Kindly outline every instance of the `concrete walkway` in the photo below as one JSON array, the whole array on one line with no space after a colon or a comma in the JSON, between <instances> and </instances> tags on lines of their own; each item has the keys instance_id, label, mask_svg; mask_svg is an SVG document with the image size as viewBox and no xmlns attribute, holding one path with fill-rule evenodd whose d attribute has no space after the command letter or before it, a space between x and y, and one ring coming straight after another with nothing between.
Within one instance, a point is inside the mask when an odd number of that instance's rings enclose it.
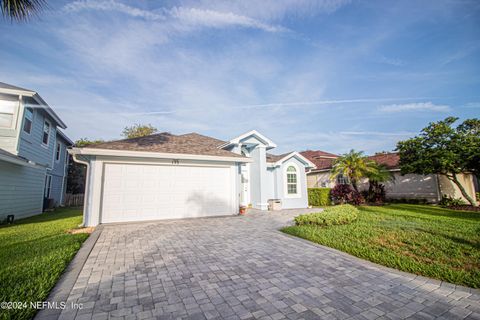
<instances>
[{"instance_id":1,"label":"concrete walkway","mask_svg":"<svg viewBox=\"0 0 480 320\"><path fill-rule=\"evenodd\" d=\"M84 309L76 310L68 308L61 313L60 318L67 319L280 319L480 319L480 295L478 291L384 268L331 249L320 246L280 233L278 228L287 224L296 215L307 210L284 211L272 213L251 212L248 216L241 216L113 225L105 225L68 297L68 302L81 303Z\"/></svg>"}]
</instances>

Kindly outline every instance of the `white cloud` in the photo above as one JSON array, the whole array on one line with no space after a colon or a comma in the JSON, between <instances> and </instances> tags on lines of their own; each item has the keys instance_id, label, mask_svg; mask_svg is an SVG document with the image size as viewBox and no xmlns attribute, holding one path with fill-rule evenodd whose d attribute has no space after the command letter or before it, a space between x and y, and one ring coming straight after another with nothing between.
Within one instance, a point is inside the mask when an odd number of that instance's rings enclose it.
<instances>
[{"instance_id":1,"label":"white cloud","mask_svg":"<svg viewBox=\"0 0 480 320\"><path fill-rule=\"evenodd\" d=\"M295 150L300 151L309 149L312 150L321 150L338 154L345 153L352 149L363 151L367 154L373 154L380 151L391 151L399 140L404 139L399 136L385 136L380 139L374 135L351 135L336 131L319 131L317 132L302 132L292 135L280 135L279 138L283 143L278 147L284 152ZM298 150L298 141L301 141L302 150Z\"/></svg>"},{"instance_id":2,"label":"white cloud","mask_svg":"<svg viewBox=\"0 0 480 320\"><path fill-rule=\"evenodd\" d=\"M221 0L184 0L183 4L190 7L208 9L223 12L231 12L237 14L243 15L264 21L278 21L288 17L298 17L313 16L321 13L328 14L332 13L351 2L351 0L264 0L260 1L256 0L231 0L227 1Z\"/></svg>"},{"instance_id":3,"label":"white cloud","mask_svg":"<svg viewBox=\"0 0 480 320\"><path fill-rule=\"evenodd\" d=\"M407 65L406 64L406 62L400 59L396 58L390 58L383 56L381 56L380 61L382 63L398 67Z\"/></svg>"},{"instance_id":4,"label":"white cloud","mask_svg":"<svg viewBox=\"0 0 480 320\"><path fill-rule=\"evenodd\" d=\"M217 28L232 26L236 26L248 28L253 28L271 32L288 31L284 27L267 24L246 16L235 14L231 12L222 12L211 10L204 10L195 8L175 7L169 11L169 14L183 23L187 25Z\"/></svg>"},{"instance_id":5,"label":"white cloud","mask_svg":"<svg viewBox=\"0 0 480 320\"><path fill-rule=\"evenodd\" d=\"M480 108L480 102L470 102L466 104L462 107L469 108Z\"/></svg>"},{"instance_id":6,"label":"white cloud","mask_svg":"<svg viewBox=\"0 0 480 320\"><path fill-rule=\"evenodd\" d=\"M83 1L75 1L66 5L64 8L66 12L76 12L86 10L113 11L123 13L133 17L137 17L146 19L151 20L155 20L162 19L163 16L149 11L140 9L123 4L113 0L105 1L101 1L87 0Z\"/></svg>"},{"instance_id":7,"label":"white cloud","mask_svg":"<svg viewBox=\"0 0 480 320\"><path fill-rule=\"evenodd\" d=\"M408 112L411 111L422 111L443 112L447 112L451 111L450 106L446 105L436 105L431 102L420 102L416 103L398 104L384 105L379 107L377 111L388 113Z\"/></svg>"},{"instance_id":8,"label":"white cloud","mask_svg":"<svg viewBox=\"0 0 480 320\"><path fill-rule=\"evenodd\" d=\"M274 32L287 31L288 29L283 27L269 24L243 15L227 12L216 11L211 9L203 9L188 7L174 7L170 9L163 9L160 11L149 11L129 6L113 0L105 1L97 1L87 0L85 1L76 1L66 5L63 9L67 12L77 12L87 10L91 10L115 12L119 12L135 18L140 18L151 21L162 22L167 25L169 24L174 28L183 30L204 27L211 28L240 27L257 29L269 32Z\"/></svg>"},{"instance_id":9,"label":"white cloud","mask_svg":"<svg viewBox=\"0 0 480 320\"><path fill-rule=\"evenodd\" d=\"M409 136L417 134L414 132L404 132L406 131L400 132L390 132L370 131L343 131L339 133L343 135L364 136Z\"/></svg>"}]
</instances>

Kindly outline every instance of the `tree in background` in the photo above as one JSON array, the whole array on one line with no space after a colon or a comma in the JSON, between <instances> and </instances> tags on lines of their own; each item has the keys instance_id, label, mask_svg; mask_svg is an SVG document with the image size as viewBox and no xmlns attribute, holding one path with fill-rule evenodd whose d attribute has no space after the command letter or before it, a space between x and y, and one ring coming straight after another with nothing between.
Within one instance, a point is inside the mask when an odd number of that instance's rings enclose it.
<instances>
[{"instance_id":1,"label":"tree in background","mask_svg":"<svg viewBox=\"0 0 480 320\"><path fill-rule=\"evenodd\" d=\"M106 141L102 139L90 140L87 138L82 138L76 141L75 140L74 146L77 147L85 147L94 144L102 143Z\"/></svg>"},{"instance_id":2,"label":"tree in background","mask_svg":"<svg viewBox=\"0 0 480 320\"><path fill-rule=\"evenodd\" d=\"M0 3L3 16L12 20L20 21L24 21L28 20L32 16L38 14L46 5L46 0L0 0Z\"/></svg>"},{"instance_id":3,"label":"tree in background","mask_svg":"<svg viewBox=\"0 0 480 320\"><path fill-rule=\"evenodd\" d=\"M355 191L358 192L358 184L362 178L366 178L370 172L374 171L377 167L375 162L369 159L364 155L363 151L356 151L352 149L350 152L343 155L339 157L334 160L331 172L331 180L335 179L340 175L347 178L350 182Z\"/></svg>"},{"instance_id":4,"label":"tree in background","mask_svg":"<svg viewBox=\"0 0 480 320\"><path fill-rule=\"evenodd\" d=\"M66 192L74 194L84 193L85 187L86 166L82 164L73 161L72 157L70 155L68 170L67 187ZM90 140L86 138L81 138L75 142L74 147L85 147L94 144L104 142L104 140L100 139L94 140Z\"/></svg>"},{"instance_id":5,"label":"tree in background","mask_svg":"<svg viewBox=\"0 0 480 320\"><path fill-rule=\"evenodd\" d=\"M146 136L153 134L159 131L154 127L150 124L144 125L139 124L135 124L135 125L129 127L125 127L122 133L122 136L126 138L134 138Z\"/></svg>"},{"instance_id":6,"label":"tree in background","mask_svg":"<svg viewBox=\"0 0 480 320\"><path fill-rule=\"evenodd\" d=\"M397 148L400 158L400 165L402 174L412 173L425 175L432 174L440 174L444 175L457 186L464 197L471 205L476 206L476 202L473 198L469 196L465 189L458 179L458 174L466 172L470 172L478 176L480 167L480 119L468 119L456 127L452 126L459 119L455 117L448 117L445 120L431 123L421 131L420 135L415 137L398 143Z\"/></svg>"}]
</instances>

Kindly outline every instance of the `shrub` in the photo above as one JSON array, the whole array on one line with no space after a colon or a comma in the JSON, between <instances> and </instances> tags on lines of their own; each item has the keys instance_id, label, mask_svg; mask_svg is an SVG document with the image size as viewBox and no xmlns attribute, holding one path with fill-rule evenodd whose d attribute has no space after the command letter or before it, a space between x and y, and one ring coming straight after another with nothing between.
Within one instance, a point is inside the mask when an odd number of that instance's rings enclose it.
<instances>
[{"instance_id":1,"label":"shrub","mask_svg":"<svg viewBox=\"0 0 480 320\"><path fill-rule=\"evenodd\" d=\"M443 195L441 200L439 203L440 206L444 207L457 206L466 205L466 202L459 198L454 198L450 196L444 195Z\"/></svg>"},{"instance_id":2,"label":"shrub","mask_svg":"<svg viewBox=\"0 0 480 320\"><path fill-rule=\"evenodd\" d=\"M308 188L308 199L309 205L316 206L327 206L331 205L330 193L331 189L329 188Z\"/></svg>"},{"instance_id":3,"label":"shrub","mask_svg":"<svg viewBox=\"0 0 480 320\"><path fill-rule=\"evenodd\" d=\"M479 201L480 201L480 192L477 192L476 195L476 200Z\"/></svg>"},{"instance_id":4,"label":"shrub","mask_svg":"<svg viewBox=\"0 0 480 320\"><path fill-rule=\"evenodd\" d=\"M369 189L367 190L362 191L361 193L364 198L366 202L371 203L378 204L382 204L385 202L386 196L385 186L382 184L370 184Z\"/></svg>"},{"instance_id":5,"label":"shrub","mask_svg":"<svg viewBox=\"0 0 480 320\"><path fill-rule=\"evenodd\" d=\"M356 220L357 219L358 209L351 205L342 205L331 207L326 208L322 212L307 214L300 215L295 218L295 223L297 226L306 225L311 225L326 226L348 224Z\"/></svg>"},{"instance_id":6,"label":"shrub","mask_svg":"<svg viewBox=\"0 0 480 320\"><path fill-rule=\"evenodd\" d=\"M331 196L335 203L345 204L345 203L349 204L358 205L362 204L365 201L362 195L358 192L353 189L350 185L342 184L337 184L331 191Z\"/></svg>"}]
</instances>

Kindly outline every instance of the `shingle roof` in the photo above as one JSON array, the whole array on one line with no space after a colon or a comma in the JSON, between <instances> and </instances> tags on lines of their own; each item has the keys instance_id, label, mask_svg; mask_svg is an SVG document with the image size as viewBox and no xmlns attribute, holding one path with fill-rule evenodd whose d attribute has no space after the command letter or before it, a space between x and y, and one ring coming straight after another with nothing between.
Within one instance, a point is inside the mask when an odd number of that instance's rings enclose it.
<instances>
[{"instance_id":1,"label":"shingle roof","mask_svg":"<svg viewBox=\"0 0 480 320\"><path fill-rule=\"evenodd\" d=\"M316 170L327 170L333 167L332 166L334 161L338 156L333 154L322 151L315 151L309 150L300 153L316 165ZM395 169L399 168L399 155L396 153L383 153L367 157L372 160L384 166L389 169Z\"/></svg>"},{"instance_id":2,"label":"shingle roof","mask_svg":"<svg viewBox=\"0 0 480 320\"><path fill-rule=\"evenodd\" d=\"M338 155L318 150L317 151L311 150L308 150L301 152L301 156L302 155L313 163L314 163L316 167L314 170L323 170L330 169L332 166L333 161L338 157Z\"/></svg>"},{"instance_id":3,"label":"shingle roof","mask_svg":"<svg viewBox=\"0 0 480 320\"><path fill-rule=\"evenodd\" d=\"M310 160L316 158L336 158L339 156L335 154L334 154L319 150L308 150L301 152L302 155Z\"/></svg>"},{"instance_id":4,"label":"shingle roof","mask_svg":"<svg viewBox=\"0 0 480 320\"><path fill-rule=\"evenodd\" d=\"M276 162L282 159L288 155L292 153L293 152L290 152L282 154L278 155L275 155L267 153L266 156L267 162Z\"/></svg>"},{"instance_id":5,"label":"shingle roof","mask_svg":"<svg viewBox=\"0 0 480 320\"><path fill-rule=\"evenodd\" d=\"M174 135L168 132L164 132L147 136L136 138L120 140L89 145L87 148L137 151L152 152L185 154L206 155L243 158L245 157L223 149L217 148L226 142L224 141L195 133L191 133L180 135Z\"/></svg>"},{"instance_id":6,"label":"shingle roof","mask_svg":"<svg viewBox=\"0 0 480 320\"><path fill-rule=\"evenodd\" d=\"M395 169L399 168L399 164L400 158L398 154L399 153L381 153L383 154L378 154L371 156L368 157L369 159L374 161L378 163L379 164L383 165L389 169Z\"/></svg>"}]
</instances>

